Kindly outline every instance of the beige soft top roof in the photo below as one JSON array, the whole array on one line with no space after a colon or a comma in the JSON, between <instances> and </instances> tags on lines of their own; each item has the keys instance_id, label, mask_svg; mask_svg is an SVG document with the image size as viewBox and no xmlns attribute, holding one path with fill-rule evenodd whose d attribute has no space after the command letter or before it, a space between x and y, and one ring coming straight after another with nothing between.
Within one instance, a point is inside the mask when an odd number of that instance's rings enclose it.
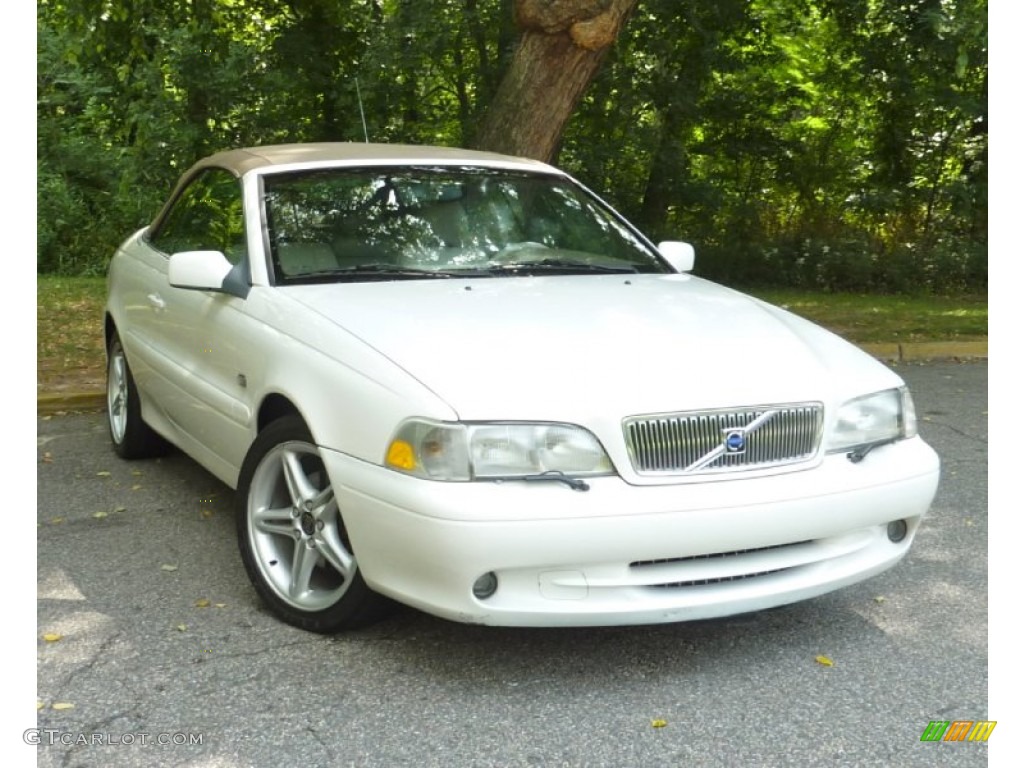
<instances>
[{"instance_id":1,"label":"beige soft top roof","mask_svg":"<svg viewBox=\"0 0 1024 768\"><path fill-rule=\"evenodd\" d=\"M535 160L487 152L448 147L392 144L342 142L321 142L268 145L227 150L213 154L197 162L180 177L173 191L150 226L155 226L165 217L181 191L198 172L205 168L216 167L227 169L239 178L250 171L275 168L328 166L333 163L351 165L479 165L509 169L519 169L562 174L557 169Z\"/></svg>"},{"instance_id":2,"label":"beige soft top roof","mask_svg":"<svg viewBox=\"0 0 1024 768\"><path fill-rule=\"evenodd\" d=\"M197 170L202 167L217 166L225 168L240 176L252 170L274 166L300 164L315 164L337 162L365 164L413 164L432 163L455 164L459 163L495 165L545 171L554 170L539 161L487 152L447 147L404 145L400 144L325 142L314 143L269 145L235 149L219 152L200 161L190 170Z\"/></svg>"}]
</instances>

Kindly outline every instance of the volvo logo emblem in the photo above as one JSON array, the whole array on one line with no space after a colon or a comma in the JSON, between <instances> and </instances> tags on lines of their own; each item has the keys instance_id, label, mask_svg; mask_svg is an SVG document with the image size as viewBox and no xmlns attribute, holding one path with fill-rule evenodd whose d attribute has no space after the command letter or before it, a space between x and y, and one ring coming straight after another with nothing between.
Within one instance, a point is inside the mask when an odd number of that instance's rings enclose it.
<instances>
[{"instance_id":1,"label":"volvo logo emblem","mask_svg":"<svg viewBox=\"0 0 1024 768\"><path fill-rule=\"evenodd\" d=\"M757 438L755 433L780 412L777 408L758 412L745 426L721 425L721 442L698 459L687 466L683 472L694 472L708 467L723 468L738 467L746 464L751 457L734 461L723 461L731 457L739 457L744 455L752 439L754 443L754 450L757 454Z\"/></svg>"},{"instance_id":2,"label":"volvo logo emblem","mask_svg":"<svg viewBox=\"0 0 1024 768\"><path fill-rule=\"evenodd\" d=\"M744 430L732 430L726 433L724 443L727 453L732 454L738 454L744 452L746 445L746 438Z\"/></svg>"}]
</instances>

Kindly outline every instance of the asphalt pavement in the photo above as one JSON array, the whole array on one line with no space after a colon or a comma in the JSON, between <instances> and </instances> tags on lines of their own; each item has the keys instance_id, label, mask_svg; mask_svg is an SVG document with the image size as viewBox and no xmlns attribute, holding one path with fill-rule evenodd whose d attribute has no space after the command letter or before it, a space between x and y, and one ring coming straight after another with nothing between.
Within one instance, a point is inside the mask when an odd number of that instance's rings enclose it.
<instances>
[{"instance_id":1,"label":"asphalt pavement","mask_svg":"<svg viewBox=\"0 0 1024 768\"><path fill-rule=\"evenodd\" d=\"M39 766L190 766L210 768L253 766L576 766L984 766L990 744L921 742L929 721L988 719L988 633L987 362L935 361L895 365L915 393L923 435L944 460L939 494L907 558L895 568L869 581L811 601L729 619L637 628L538 630L487 628L454 624L402 607L382 623L358 632L323 638L283 625L262 609L240 563L230 511L232 491L177 452L158 460L124 463L110 451L103 413L43 417L38 420L37 639L38 731L26 735ZM1010 739L1009 725L999 724L990 740Z\"/></svg>"}]
</instances>

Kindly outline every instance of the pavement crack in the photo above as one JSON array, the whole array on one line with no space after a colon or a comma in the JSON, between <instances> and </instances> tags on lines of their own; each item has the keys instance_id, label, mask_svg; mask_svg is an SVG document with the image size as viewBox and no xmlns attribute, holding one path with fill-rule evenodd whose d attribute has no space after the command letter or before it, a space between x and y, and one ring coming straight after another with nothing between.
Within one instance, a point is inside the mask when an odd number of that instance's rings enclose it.
<instances>
[{"instance_id":1,"label":"pavement crack","mask_svg":"<svg viewBox=\"0 0 1024 768\"><path fill-rule=\"evenodd\" d=\"M973 442L981 444L987 444L987 438L971 434L955 427L948 423L929 419L925 423L930 426L940 426Z\"/></svg>"},{"instance_id":2,"label":"pavement crack","mask_svg":"<svg viewBox=\"0 0 1024 768\"><path fill-rule=\"evenodd\" d=\"M214 663L220 660L247 658L255 658L297 646L306 646L315 644L324 641L319 638L312 638L276 644L258 649L228 653L218 653L195 657L192 663Z\"/></svg>"},{"instance_id":3,"label":"pavement crack","mask_svg":"<svg viewBox=\"0 0 1024 768\"><path fill-rule=\"evenodd\" d=\"M63 681L62 687L67 688L74 682L77 677L84 673L91 673L93 669L105 656L109 650L120 637L122 631L116 631L111 636L107 637L93 653L89 654L88 658L79 666L70 671Z\"/></svg>"},{"instance_id":4,"label":"pavement crack","mask_svg":"<svg viewBox=\"0 0 1024 768\"><path fill-rule=\"evenodd\" d=\"M327 759L325 765L335 765L338 763L336 762L334 752L329 743L324 740L317 731L316 729L311 726L307 726L305 730L321 747L326 754Z\"/></svg>"}]
</instances>

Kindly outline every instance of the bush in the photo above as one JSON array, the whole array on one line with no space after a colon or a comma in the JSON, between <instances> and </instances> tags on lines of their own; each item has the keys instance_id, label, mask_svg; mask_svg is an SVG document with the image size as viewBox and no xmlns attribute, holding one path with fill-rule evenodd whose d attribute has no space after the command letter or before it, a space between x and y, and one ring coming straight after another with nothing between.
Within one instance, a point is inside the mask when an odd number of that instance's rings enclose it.
<instances>
[{"instance_id":1,"label":"bush","mask_svg":"<svg viewBox=\"0 0 1024 768\"><path fill-rule=\"evenodd\" d=\"M738 242L733 245L714 243L698 247L696 274L737 287L759 286L829 292L867 292L883 294L917 294L984 293L987 289L987 248L984 242L940 240L927 249L914 242L887 246L865 235L848 234L832 240L809 238L784 240L771 245L749 242Z\"/></svg>"}]
</instances>

